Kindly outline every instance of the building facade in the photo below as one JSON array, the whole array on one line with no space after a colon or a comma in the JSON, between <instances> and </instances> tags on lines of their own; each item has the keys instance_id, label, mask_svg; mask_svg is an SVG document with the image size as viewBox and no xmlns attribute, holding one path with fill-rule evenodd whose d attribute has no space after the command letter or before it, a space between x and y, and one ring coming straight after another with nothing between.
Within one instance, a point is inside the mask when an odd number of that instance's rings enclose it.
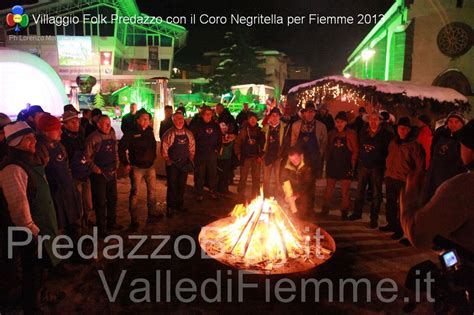
<instances>
[{"instance_id":1,"label":"building facade","mask_svg":"<svg viewBox=\"0 0 474 315\"><path fill-rule=\"evenodd\" d=\"M159 21L140 12L135 0L58 0L23 6L29 18L29 24L18 32L12 27L0 30L0 45L7 47L32 53L40 57L52 66L62 79L68 92L68 88L76 85L76 76L81 75L90 75L95 77L98 83L94 88L95 92L111 93L138 79L146 80L155 77L170 77L175 50L182 48L186 43L187 31L182 26ZM0 11L0 16L5 16L10 10Z\"/></svg>"},{"instance_id":2,"label":"building facade","mask_svg":"<svg viewBox=\"0 0 474 315\"><path fill-rule=\"evenodd\" d=\"M468 0L441 0L437 1L421 0L397 0L378 23L367 35L348 58L348 64L342 72L347 76L380 80L404 80L423 85L432 85L453 88L468 97L470 104L474 102L473 92L474 80L474 51L472 47L474 39L474 1Z\"/></svg>"}]
</instances>

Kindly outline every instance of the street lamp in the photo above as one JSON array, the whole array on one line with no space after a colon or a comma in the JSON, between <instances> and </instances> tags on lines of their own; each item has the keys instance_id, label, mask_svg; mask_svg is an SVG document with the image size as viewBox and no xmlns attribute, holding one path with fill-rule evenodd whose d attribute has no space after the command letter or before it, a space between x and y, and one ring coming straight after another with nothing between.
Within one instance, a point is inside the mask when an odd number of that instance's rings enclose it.
<instances>
[{"instance_id":1,"label":"street lamp","mask_svg":"<svg viewBox=\"0 0 474 315\"><path fill-rule=\"evenodd\" d=\"M361 54L362 59L365 63L365 77L367 80L368 76L368 63L370 59L374 56L375 52L375 50L366 48L366 49L363 50Z\"/></svg>"}]
</instances>

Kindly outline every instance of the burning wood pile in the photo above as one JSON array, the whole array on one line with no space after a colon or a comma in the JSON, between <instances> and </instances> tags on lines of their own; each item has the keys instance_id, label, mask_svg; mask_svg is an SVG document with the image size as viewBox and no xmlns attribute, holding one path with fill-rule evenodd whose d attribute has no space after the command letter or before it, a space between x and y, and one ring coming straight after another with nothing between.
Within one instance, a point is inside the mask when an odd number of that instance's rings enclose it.
<instances>
[{"instance_id":1,"label":"burning wood pile","mask_svg":"<svg viewBox=\"0 0 474 315\"><path fill-rule=\"evenodd\" d=\"M299 222L296 226L287 213L273 198L267 199L259 196L246 206L242 204L236 205L229 217L218 220L202 228L199 237L200 245L209 256L223 263L237 268L259 273L281 274L299 272L313 268L323 263L331 257L335 250L335 242L327 232L308 222ZM299 227L306 225L304 229ZM320 236L318 240L315 234Z\"/></svg>"}]
</instances>

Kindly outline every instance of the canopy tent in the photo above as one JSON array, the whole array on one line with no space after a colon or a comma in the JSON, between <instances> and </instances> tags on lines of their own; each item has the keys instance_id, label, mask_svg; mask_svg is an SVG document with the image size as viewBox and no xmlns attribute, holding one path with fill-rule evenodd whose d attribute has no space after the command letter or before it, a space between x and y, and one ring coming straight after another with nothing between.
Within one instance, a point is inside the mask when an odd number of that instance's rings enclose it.
<instances>
[{"instance_id":1,"label":"canopy tent","mask_svg":"<svg viewBox=\"0 0 474 315\"><path fill-rule=\"evenodd\" d=\"M423 112L428 112L435 116L439 117L445 115L453 110L457 110L464 111L469 110L470 106L466 97L453 89L440 87L428 86L423 86L404 81L389 81L367 80L352 78L347 78L343 76L330 76L295 86L289 90L289 101L295 102L300 106L311 100L317 103L337 103L344 107L372 106L377 108L381 107L392 112L401 112L412 115Z\"/></svg>"},{"instance_id":2,"label":"canopy tent","mask_svg":"<svg viewBox=\"0 0 474 315\"><path fill-rule=\"evenodd\" d=\"M21 110L26 108L28 104L35 105L40 105L46 111L54 115L58 115L62 114L64 105L69 103L65 92L65 88L61 80L55 71L50 65L40 58L30 53L6 48L0 48L0 112L4 113L11 116L16 116Z\"/></svg>"}]
</instances>

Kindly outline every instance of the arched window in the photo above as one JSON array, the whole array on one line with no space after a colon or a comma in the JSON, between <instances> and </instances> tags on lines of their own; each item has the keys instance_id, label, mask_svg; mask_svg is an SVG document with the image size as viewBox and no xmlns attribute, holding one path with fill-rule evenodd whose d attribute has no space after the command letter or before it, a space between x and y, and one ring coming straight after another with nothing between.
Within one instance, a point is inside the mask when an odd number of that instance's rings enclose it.
<instances>
[{"instance_id":1,"label":"arched window","mask_svg":"<svg viewBox=\"0 0 474 315\"><path fill-rule=\"evenodd\" d=\"M432 84L434 86L444 87L451 88L461 93L466 96L472 95L472 91L471 86L466 76L460 71L456 69L451 69L453 70L448 70L442 73L436 77Z\"/></svg>"}]
</instances>

